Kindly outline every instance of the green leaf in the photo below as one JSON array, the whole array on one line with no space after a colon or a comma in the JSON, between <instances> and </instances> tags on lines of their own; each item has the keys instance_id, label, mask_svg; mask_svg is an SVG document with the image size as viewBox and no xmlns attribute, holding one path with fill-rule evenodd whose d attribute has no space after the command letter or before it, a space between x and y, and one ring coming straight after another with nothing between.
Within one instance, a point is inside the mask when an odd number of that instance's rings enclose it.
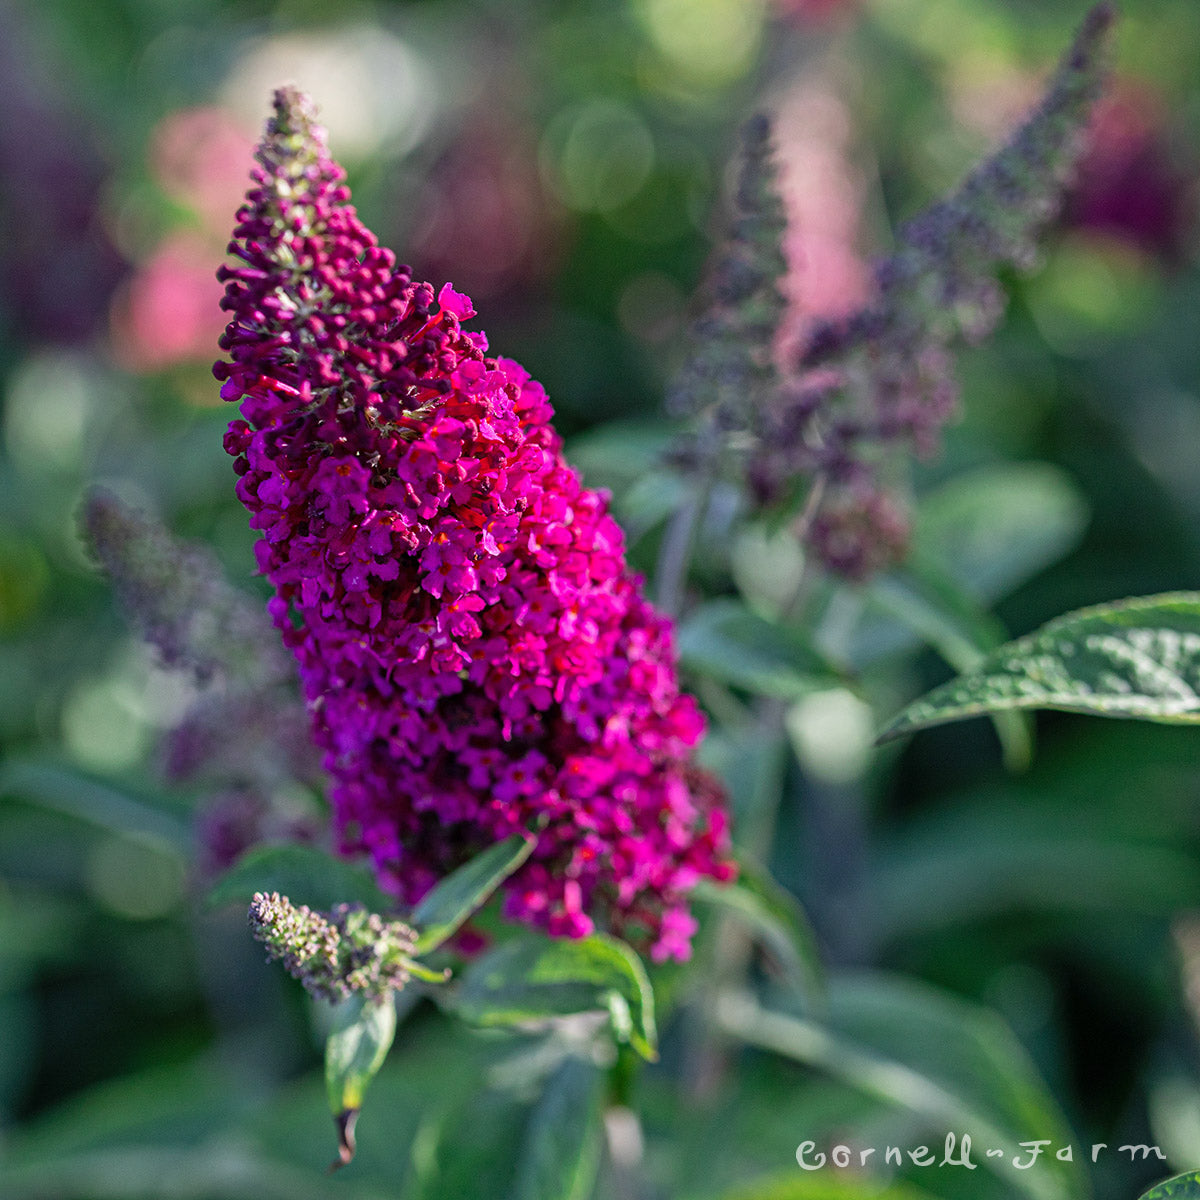
<instances>
[{"instance_id":1,"label":"green leaf","mask_svg":"<svg viewBox=\"0 0 1200 1200\"><path fill-rule=\"evenodd\" d=\"M426 954L441 945L454 934L476 909L480 907L502 882L526 861L536 844L533 838L515 835L502 842L495 844L441 880L425 897L411 915L410 921L419 931L415 951L417 955Z\"/></svg>"},{"instance_id":2,"label":"green leaf","mask_svg":"<svg viewBox=\"0 0 1200 1200\"><path fill-rule=\"evenodd\" d=\"M547 1082L530 1115L517 1167L514 1200L581 1200L590 1194L599 1164L601 1144L601 1110L605 1080L603 1074L592 1064L573 1056L564 1060Z\"/></svg>"},{"instance_id":3,"label":"green leaf","mask_svg":"<svg viewBox=\"0 0 1200 1200\"><path fill-rule=\"evenodd\" d=\"M619 998L617 1010L624 1019L623 1003L629 1014L628 1042L646 1059L657 1058L653 992L642 962L630 947L608 935L596 934L580 940L554 939L541 935L519 936L495 948L467 968L451 1003L462 1018L483 1025L538 1023L554 1017L593 1011L612 1011L613 997Z\"/></svg>"},{"instance_id":4,"label":"green leaf","mask_svg":"<svg viewBox=\"0 0 1200 1200\"><path fill-rule=\"evenodd\" d=\"M420 1106L421 1119L410 1153L415 1171L401 1191L410 1200L496 1200L582 1200L591 1195L600 1156L601 1113L607 1075L590 1062L564 1052L563 1042L553 1036L531 1044L524 1038L514 1054L511 1039L487 1039L493 1047L507 1046L507 1053L487 1071L477 1066L469 1085L449 1095L439 1079L411 1082L404 1103ZM461 1023L454 1022L458 1037L445 1049L451 1057L481 1039L465 1035ZM403 1075L406 1064L401 1053L390 1062L381 1081Z\"/></svg>"},{"instance_id":5,"label":"green leaf","mask_svg":"<svg viewBox=\"0 0 1200 1200\"><path fill-rule=\"evenodd\" d=\"M478 1079L472 1092L448 1106L437 1093L436 1085L412 1146L416 1179L402 1192L406 1200L442 1200L450 1196L458 1200L487 1200L510 1196L515 1167L525 1131L526 1108L517 1103L510 1090L488 1087Z\"/></svg>"},{"instance_id":6,"label":"green leaf","mask_svg":"<svg viewBox=\"0 0 1200 1200\"><path fill-rule=\"evenodd\" d=\"M753 613L738 600L722 599L700 605L679 627L677 642L681 661L689 669L761 695L793 700L841 679L835 670L795 632Z\"/></svg>"},{"instance_id":7,"label":"green leaf","mask_svg":"<svg viewBox=\"0 0 1200 1200\"><path fill-rule=\"evenodd\" d=\"M872 600L904 623L937 650L950 666L961 672L974 671L989 653L999 647L1006 636L1003 626L985 611L937 566L913 556L906 568L878 580L872 592ZM1033 729L1031 717L1018 710L991 714L1003 751L1005 764L1012 770L1023 770L1031 763L1033 752Z\"/></svg>"},{"instance_id":8,"label":"green leaf","mask_svg":"<svg viewBox=\"0 0 1200 1200\"><path fill-rule=\"evenodd\" d=\"M1079 821L1079 803L1072 794L1058 803L1044 783L1036 792L1008 794L989 790L977 799L961 797L908 823L901 831L879 838L869 870L873 937L882 943L987 921L1004 912L1104 913L1149 914L1163 918L1200 904L1200 879L1194 854L1161 833L1157 842L1135 826L1136 813L1115 822L1092 801L1087 822Z\"/></svg>"},{"instance_id":9,"label":"green leaf","mask_svg":"<svg viewBox=\"0 0 1200 1200\"><path fill-rule=\"evenodd\" d=\"M396 1011L391 995L381 999L353 996L334 1007L332 1027L325 1044L325 1075L328 1100L339 1131L339 1159L335 1165L344 1165L352 1159L355 1151L354 1125L362 1105L364 1091L381 1067L392 1044L396 1029Z\"/></svg>"},{"instance_id":10,"label":"green leaf","mask_svg":"<svg viewBox=\"0 0 1200 1200\"><path fill-rule=\"evenodd\" d=\"M949 663L960 671L971 669L989 652L1004 643L1005 629L994 617L987 613L935 564L910 560L909 567L878 578L869 594L873 607L880 608L905 625L931 646Z\"/></svg>"},{"instance_id":11,"label":"green leaf","mask_svg":"<svg viewBox=\"0 0 1200 1200\"><path fill-rule=\"evenodd\" d=\"M217 880L207 896L208 904L213 907L234 903L248 905L256 892L278 892L297 904L303 904L319 911L328 911L339 903L360 903L373 912L385 912L394 908L395 900L382 892L366 869L311 846L280 844L254 847L241 856L235 864Z\"/></svg>"},{"instance_id":12,"label":"green leaf","mask_svg":"<svg viewBox=\"0 0 1200 1200\"><path fill-rule=\"evenodd\" d=\"M178 854L189 855L192 849L190 832L186 821L166 811L149 797L144 798L127 789L118 789L79 770L54 763L10 758L0 766L0 796L13 797L88 824L115 835L150 839Z\"/></svg>"},{"instance_id":13,"label":"green leaf","mask_svg":"<svg viewBox=\"0 0 1200 1200\"><path fill-rule=\"evenodd\" d=\"M1130 717L1179 724L1200 722L1200 593L1176 593L1140 598L1080 610L1052 621L1040 630L989 653L977 667L909 706L882 731L880 742L923 728L979 714L1021 709L1048 708L1113 717Z\"/></svg>"},{"instance_id":14,"label":"green leaf","mask_svg":"<svg viewBox=\"0 0 1200 1200\"><path fill-rule=\"evenodd\" d=\"M971 1136L975 1166L991 1170L1014 1190L1037 1200L1080 1200L1087 1195L1086 1179L1079 1163L1057 1160L1054 1150L1070 1144L1071 1133L1019 1041L996 1014L923 985L879 975L846 976L831 982L828 1022L818 1022L762 1008L749 996L727 996L718 1004L717 1019L727 1031L751 1044L817 1068L889 1106L903 1109L922 1118L933 1146L952 1133ZM1047 1139L1051 1144L1031 1166L1016 1166L1028 1156L1021 1143ZM988 1156L990 1148L1004 1149L1004 1155Z\"/></svg>"},{"instance_id":15,"label":"green leaf","mask_svg":"<svg viewBox=\"0 0 1200 1200\"><path fill-rule=\"evenodd\" d=\"M309 1167L272 1159L245 1143L239 1130L232 1130L209 1140L178 1145L146 1145L102 1149L57 1160L30 1168L0 1168L0 1187L6 1200L78 1200L165 1200L244 1200L330 1200L329 1182ZM381 1189L337 1191L344 1200L384 1200Z\"/></svg>"},{"instance_id":16,"label":"green leaf","mask_svg":"<svg viewBox=\"0 0 1200 1200\"><path fill-rule=\"evenodd\" d=\"M1078 486L1058 467L1042 462L993 464L961 473L921 500L913 547L919 557L931 560L977 601L991 605L1061 558L1076 545L1087 524L1088 509Z\"/></svg>"},{"instance_id":17,"label":"green leaf","mask_svg":"<svg viewBox=\"0 0 1200 1200\"><path fill-rule=\"evenodd\" d=\"M803 909L793 895L775 881L766 869L749 861L739 852L737 880L727 884L718 884L703 879L691 893L698 899L718 906L740 917L759 938L764 946L778 961L792 986L810 999L824 995L824 973L812 928Z\"/></svg>"},{"instance_id":18,"label":"green leaf","mask_svg":"<svg viewBox=\"0 0 1200 1200\"><path fill-rule=\"evenodd\" d=\"M381 1066L394 1038L396 1023L395 1006L390 996L382 999L353 996L334 1007L331 1029L326 1042L325 1065L326 1085L331 1111L336 1115L348 1109L360 1109L364 1090Z\"/></svg>"},{"instance_id":19,"label":"green leaf","mask_svg":"<svg viewBox=\"0 0 1200 1200\"><path fill-rule=\"evenodd\" d=\"M1157 1185L1142 1195L1138 1200L1200 1200L1200 1171L1193 1171L1176 1176Z\"/></svg>"},{"instance_id":20,"label":"green leaf","mask_svg":"<svg viewBox=\"0 0 1200 1200\"><path fill-rule=\"evenodd\" d=\"M922 498L913 543L904 567L879 578L869 591L870 608L856 630L852 659L861 668L882 657L893 657L915 648L890 618L895 618L938 651L959 672L973 669L983 655L1007 639L1003 626L985 609L1073 549L1086 525L1087 509L1078 487L1062 470L1043 462L993 464L962 473ZM1021 737L1030 727L1017 714L1001 718L997 726L1010 763L1015 761ZM877 610L882 610L889 620L884 624Z\"/></svg>"}]
</instances>

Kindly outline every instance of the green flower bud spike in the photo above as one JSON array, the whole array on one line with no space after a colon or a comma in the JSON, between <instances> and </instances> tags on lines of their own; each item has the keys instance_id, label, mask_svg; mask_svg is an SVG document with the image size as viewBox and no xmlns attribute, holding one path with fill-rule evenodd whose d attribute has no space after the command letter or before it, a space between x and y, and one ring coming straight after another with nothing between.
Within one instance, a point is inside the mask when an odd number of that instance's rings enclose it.
<instances>
[{"instance_id":1,"label":"green flower bud spike","mask_svg":"<svg viewBox=\"0 0 1200 1200\"><path fill-rule=\"evenodd\" d=\"M326 1042L325 1069L328 1098L338 1132L338 1159L331 1164L331 1172L351 1162L355 1151L354 1128L367 1085L381 1067L394 1038L397 1020L392 996L413 977L428 982L444 982L450 972L434 972L412 959L418 935L403 921L385 918L358 905L340 904L327 914L294 904L280 893L255 893L247 915L254 937L316 998L334 1005L332 1026Z\"/></svg>"}]
</instances>

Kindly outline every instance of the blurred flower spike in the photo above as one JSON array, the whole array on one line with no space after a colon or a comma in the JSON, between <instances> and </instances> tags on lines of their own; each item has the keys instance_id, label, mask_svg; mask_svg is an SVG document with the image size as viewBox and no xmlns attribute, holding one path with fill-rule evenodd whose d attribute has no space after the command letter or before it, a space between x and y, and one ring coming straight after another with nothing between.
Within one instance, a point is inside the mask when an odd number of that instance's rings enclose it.
<instances>
[{"instance_id":1,"label":"blurred flower spike","mask_svg":"<svg viewBox=\"0 0 1200 1200\"><path fill-rule=\"evenodd\" d=\"M587 490L564 461L545 392L515 362L486 356L486 337L461 327L475 313L466 295L415 281L360 223L305 96L280 90L230 249L238 263L221 270L231 321L221 344L230 357L214 368L225 398L242 404L226 440L258 541L258 566L276 588L269 610L299 663L313 731L334 781L331 798L342 851L370 853L381 885L412 904L448 872L495 842L527 829L538 839L531 857L504 885L506 914L561 936L584 937L598 925L648 945L655 959L688 957L693 927L686 895L702 877L728 878L727 819L719 786L689 762L704 725L694 700L678 691L670 622L653 610L625 565L622 536L601 494Z\"/></svg>"},{"instance_id":2,"label":"blurred flower spike","mask_svg":"<svg viewBox=\"0 0 1200 1200\"><path fill-rule=\"evenodd\" d=\"M780 506L804 496L797 528L826 569L849 580L861 581L899 561L908 546L909 519L904 492L907 458L932 454L959 401L951 351L957 341L978 342L992 331L1003 309L1003 293L994 276L1004 267L1029 268L1035 259L1035 237L1055 213L1084 147L1084 133L1103 81L1114 7L1103 2L1090 11L1037 108L1004 146L972 172L953 195L925 210L900 230L896 251L876 266L872 299L850 316L816 323L803 346L780 365L773 387L761 358L776 328L762 318L775 312L781 264L769 245L747 238L747 229L773 230L779 211L776 171L766 134L755 129L747 136L730 248L718 261L712 308L694 326L693 353L677 391L676 407L704 416L723 433L723 454L731 449L760 504ZM718 439L705 438L701 424L701 449L710 452Z\"/></svg>"},{"instance_id":3,"label":"blurred flower spike","mask_svg":"<svg viewBox=\"0 0 1200 1200\"><path fill-rule=\"evenodd\" d=\"M199 783L205 791L195 822L198 877L209 879L228 867L247 847L269 840L315 842L319 833L314 805L306 801L319 786L321 774L297 692L295 668L256 599L231 586L208 548L179 541L158 521L127 504L111 492L97 486L86 495L80 513L81 531L92 554L111 582L129 622L156 651L161 666L190 680L191 700L176 724L165 732L159 754L161 772L171 783Z\"/></svg>"}]
</instances>

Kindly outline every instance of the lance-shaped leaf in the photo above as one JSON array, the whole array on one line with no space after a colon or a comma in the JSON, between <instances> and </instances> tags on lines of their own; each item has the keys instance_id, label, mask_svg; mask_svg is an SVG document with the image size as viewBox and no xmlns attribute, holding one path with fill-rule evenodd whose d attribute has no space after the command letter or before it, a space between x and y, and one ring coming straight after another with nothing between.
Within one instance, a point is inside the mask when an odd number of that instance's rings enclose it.
<instances>
[{"instance_id":1,"label":"lance-shaped leaf","mask_svg":"<svg viewBox=\"0 0 1200 1200\"><path fill-rule=\"evenodd\" d=\"M552 1036L531 1053L512 1054L511 1042L488 1039L482 1044L510 1047L504 1059L485 1072L477 1064L471 1085L460 1083L455 1091L445 1088L435 1074L423 1091L418 1080L405 1087L405 1103L419 1110L411 1152L412 1173L405 1178L404 1200L495 1200L584 1200L592 1195L603 1142L602 1112L607 1088L606 1071L575 1054L564 1055ZM480 1039L463 1039L461 1025L448 1026L459 1029L456 1044L443 1046L458 1061L465 1041L478 1050ZM394 1080L408 1072L413 1047L405 1046L405 1061L390 1076Z\"/></svg>"},{"instance_id":2,"label":"lance-shaped leaf","mask_svg":"<svg viewBox=\"0 0 1200 1200\"><path fill-rule=\"evenodd\" d=\"M1052 621L1037 632L1010 643L987 655L975 669L940 687L904 710L879 736L882 742L918 729L979 714L1039 708L1184 724L1200 722L1200 593L1175 593L1134 599L1080 610Z\"/></svg>"},{"instance_id":3,"label":"lance-shaped leaf","mask_svg":"<svg viewBox=\"0 0 1200 1200\"><path fill-rule=\"evenodd\" d=\"M410 922L420 930L416 946L416 954L428 953L448 940L488 898L502 882L522 865L535 847L534 839L517 834L502 842L495 844L443 879L427 894L411 915Z\"/></svg>"},{"instance_id":4,"label":"lance-shaped leaf","mask_svg":"<svg viewBox=\"0 0 1200 1200\"><path fill-rule=\"evenodd\" d=\"M991 651L998 649L1005 639L1004 627L987 613L948 576L935 565L914 554L909 565L879 580L872 592L873 600L926 639L954 669L963 672L974 671ZM992 719L1003 749L1005 763L1011 770L1023 770L1031 763L1033 752L1033 731L1031 718L1024 712L1007 710L993 713Z\"/></svg>"},{"instance_id":5,"label":"lance-shaped leaf","mask_svg":"<svg viewBox=\"0 0 1200 1200\"><path fill-rule=\"evenodd\" d=\"M653 992L643 964L631 947L611 936L596 934L579 940L553 939L542 936L520 937L499 946L469 966L453 1001L455 1010L465 1019L483 1025L537 1024L556 1017L595 1011L609 1011L617 1039L626 1040L647 1060L657 1059Z\"/></svg>"},{"instance_id":6,"label":"lance-shaped leaf","mask_svg":"<svg viewBox=\"0 0 1200 1200\"><path fill-rule=\"evenodd\" d=\"M325 1071L328 1099L338 1130L339 1144L338 1159L330 1166L332 1171L350 1162L355 1152L354 1128L366 1088L382 1066L395 1035L396 1013L392 997L366 999L354 996L335 1007L333 1025L326 1042Z\"/></svg>"},{"instance_id":7,"label":"lance-shaped leaf","mask_svg":"<svg viewBox=\"0 0 1200 1200\"><path fill-rule=\"evenodd\" d=\"M1078 486L1063 469L1043 461L993 463L960 473L921 500L914 537L914 548L923 558L934 563L976 601L987 605L1006 595L1072 550L1078 543L1088 522L1087 503Z\"/></svg>"},{"instance_id":8,"label":"lance-shaped leaf","mask_svg":"<svg viewBox=\"0 0 1200 1200\"><path fill-rule=\"evenodd\" d=\"M1142 1195L1138 1200L1200 1200L1200 1171L1193 1171L1176 1176L1157 1185Z\"/></svg>"},{"instance_id":9,"label":"lance-shaped leaf","mask_svg":"<svg viewBox=\"0 0 1200 1200\"><path fill-rule=\"evenodd\" d=\"M514 1196L519 1200L580 1200L590 1194L600 1160L602 1099L605 1080L603 1074L591 1063L572 1057L566 1059L551 1076L530 1115L517 1165Z\"/></svg>"}]
</instances>

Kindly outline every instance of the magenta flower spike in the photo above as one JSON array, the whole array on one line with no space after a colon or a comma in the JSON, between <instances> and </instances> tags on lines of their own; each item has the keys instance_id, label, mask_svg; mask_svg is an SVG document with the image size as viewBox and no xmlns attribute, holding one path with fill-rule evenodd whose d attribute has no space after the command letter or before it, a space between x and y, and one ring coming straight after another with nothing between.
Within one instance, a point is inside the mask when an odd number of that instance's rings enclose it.
<instances>
[{"instance_id":1,"label":"magenta flower spike","mask_svg":"<svg viewBox=\"0 0 1200 1200\"><path fill-rule=\"evenodd\" d=\"M238 262L221 270L231 319L221 343L229 358L214 368L226 399L242 405L225 438L258 541L258 565L276 589L269 610L299 663L313 731L334 781L331 798L341 851L370 854L382 885L413 904L443 875L489 845L522 830L537 838L533 855L505 885L506 915L563 936L584 937L599 926L648 945L654 959L687 958L694 926L685 898L701 877L730 878L726 810L719 785L689 762L704 725L694 700L678 690L670 621L650 607L625 564L622 535L602 493L586 489L563 458L545 392L512 360L487 357L485 335L460 327L475 312L464 294L415 281L360 223L305 96L280 89L229 251Z\"/></svg>"}]
</instances>

